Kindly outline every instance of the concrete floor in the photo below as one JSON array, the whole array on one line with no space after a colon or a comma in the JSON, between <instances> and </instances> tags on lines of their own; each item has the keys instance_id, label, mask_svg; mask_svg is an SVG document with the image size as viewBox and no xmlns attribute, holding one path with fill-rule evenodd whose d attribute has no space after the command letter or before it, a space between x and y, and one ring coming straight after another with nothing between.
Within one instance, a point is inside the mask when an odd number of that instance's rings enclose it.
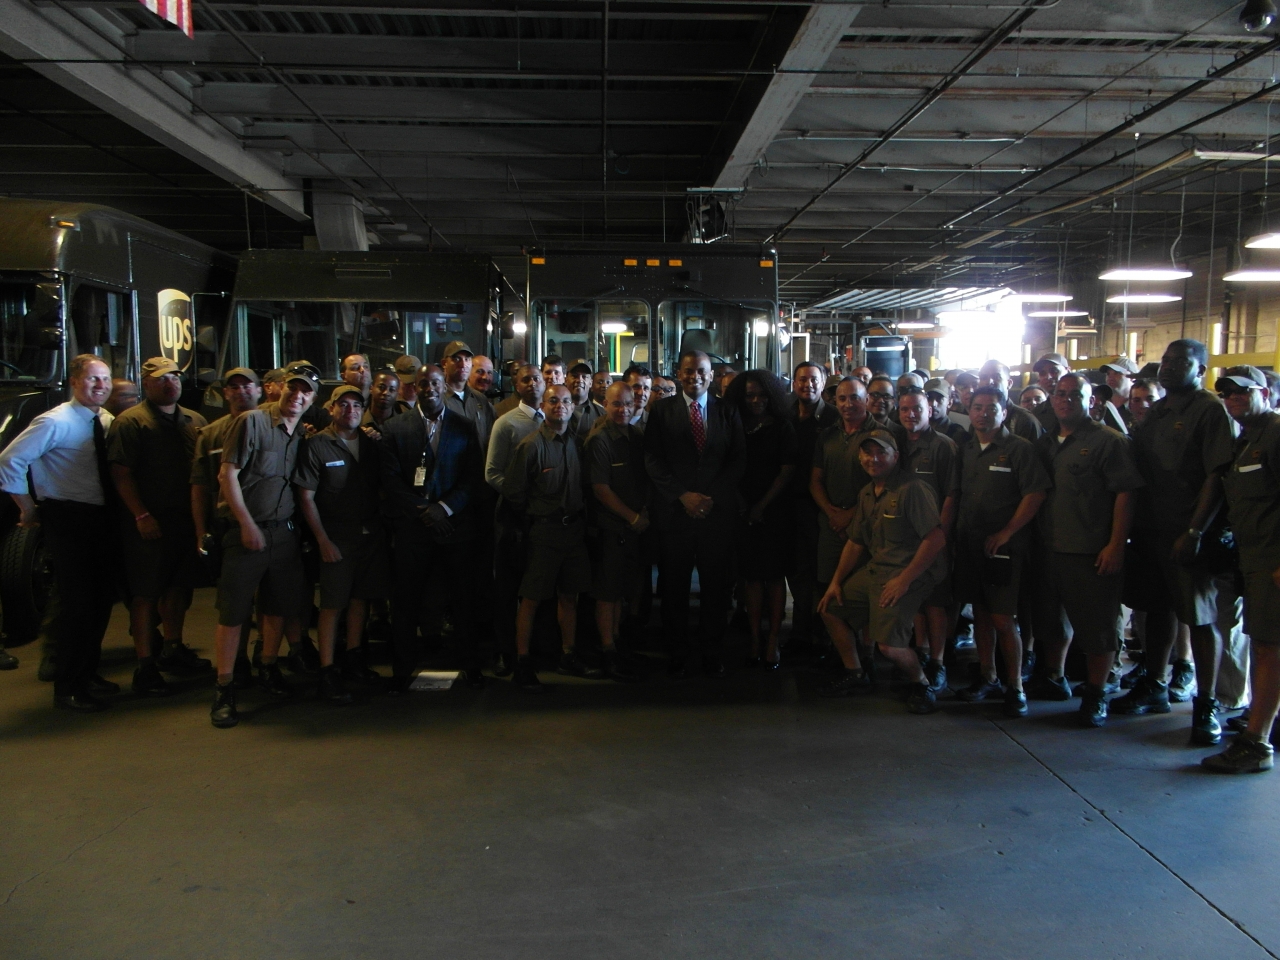
<instances>
[{"instance_id":1,"label":"concrete floor","mask_svg":"<svg viewBox=\"0 0 1280 960\"><path fill-rule=\"evenodd\" d=\"M932 717L910 717L888 692L856 701L821 701L815 674L736 674L724 681L653 682L633 687L564 681L542 701L519 695L506 682L339 708L305 700L276 706L246 694L243 724L228 732L208 725L208 682L163 701L122 698L105 714L83 718L50 709L51 688L34 680L37 650L18 648L22 668L0 676L0 955L4 958L586 958L827 957L928 958L1261 958L1280 954L1280 773L1231 779L1202 774L1196 764L1209 751L1186 747L1187 708L1164 717L1117 719L1100 732L1074 729L1071 704L1034 704L1028 720L1004 721L995 706L948 703ZM108 640L110 677L126 684L131 666L119 609ZM209 633L203 611L187 633L192 643Z\"/></svg>"}]
</instances>

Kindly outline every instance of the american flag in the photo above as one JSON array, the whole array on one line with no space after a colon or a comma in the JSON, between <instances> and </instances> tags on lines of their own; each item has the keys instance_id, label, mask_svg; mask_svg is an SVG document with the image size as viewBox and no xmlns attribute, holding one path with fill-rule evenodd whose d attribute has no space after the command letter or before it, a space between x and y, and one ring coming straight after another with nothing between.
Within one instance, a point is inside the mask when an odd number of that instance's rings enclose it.
<instances>
[{"instance_id":1,"label":"american flag","mask_svg":"<svg viewBox=\"0 0 1280 960\"><path fill-rule=\"evenodd\" d=\"M190 38L194 36L191 7L192 0L139 0L147 9L166 20L176 25Z\"/></svg>"}]
</instances>

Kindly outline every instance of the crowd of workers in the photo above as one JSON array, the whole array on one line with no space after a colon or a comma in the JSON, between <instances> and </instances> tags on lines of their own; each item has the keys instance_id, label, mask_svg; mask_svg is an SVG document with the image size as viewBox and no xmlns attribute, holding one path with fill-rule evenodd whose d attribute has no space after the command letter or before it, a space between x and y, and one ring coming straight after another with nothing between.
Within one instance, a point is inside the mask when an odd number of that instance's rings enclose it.
<instances>
[{"instance_id":1,"label":"crowd of workers","mask_svg":"<svg viewBox=\"0 0 1280 960\"><path fill-rule=\"evenodd\" d=\"M1147 371L1123 357L1103 367L1104 384L1047 353L1014 401L1009 367L992 360L976 372L832 375L817 363L800 363L788 384L764 370L716 370L706 353L683 353L671 380L634 365L620 378L554 357L513 370L514 394L493 407L494 364L460 341L446 344L436 365L407 356L376 372L363 354L343 358L340 384L320 408L321 373L304 360L265 374L234 368L221 381L226 414L211 422L179 404L182 374L170 359L144 363L141 395L92 354L70 362L73 399L37 417L0 455L0 487L17 501L23 526L41 525L55 574L50 653L40 672L53 680L56 707L94 713L117 688L99 672L101 643L114 602L125 597L138 661L131 688L136 695L167 695L173 674L215 673L214 727L237 724L237 691L256 686L275 698L295 692L280 666L285 638L291 670L317 673L320 697L348 703L355 688L410 691L425 650L447 628L462 679L483 686L486 670L533 694L544 691L531 649L540 606L554 600L561 673L631 683L643 673L624 639L647 621L654 563L668 675L726 673L726 631L736 590L746 619L749 667L777 670L788 584L794 601L788 645L828 645L834 672L821 693L843 698L872 686L876 650L907 683L906 708L917 715L936 711L962 607L972 618L978 670L953 692L960 701L999 700L1006 717L1026 716L1028 699L1080 700L1080 724L1098 728L1113 714L1169 713L1171 701L1192 700L1191 743L1222 742L1219 665L1250 663L1252 698L1229 748L1202 761L1218 772L1253 772L1272 768L1271 730L1280 700L1280 424L1275 380L1253 367L1230 368L1206 391L1207 349L1196 340L1176 340ZM202 566L216 573L218 617L212 664L183 642L183 624ZM366 660L365 627L388 612L393 676L384 679ZM1223 612L1242 609L1248 650L1224 649ZM593 615L600 649L580 650L579 614ZM1125 632L1142 659L1120 677ZM689 624L693 570L701 603L697 629ZM124 561L118 578L103 566L116 544ZM261 641L251 658L247 641L255 616Z\"/></svg>"}]
</instances>

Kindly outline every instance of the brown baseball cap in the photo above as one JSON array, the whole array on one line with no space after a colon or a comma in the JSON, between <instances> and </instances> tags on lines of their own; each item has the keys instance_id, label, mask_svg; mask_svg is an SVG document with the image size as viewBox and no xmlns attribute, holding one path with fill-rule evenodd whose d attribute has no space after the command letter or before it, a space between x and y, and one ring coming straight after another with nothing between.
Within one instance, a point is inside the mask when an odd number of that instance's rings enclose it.
<instances>
[{"instance_id":1,"label":"brown baseball cap","mask_svg":"<svg viewBox=\"0 0 1280 960\"><path fill-rule=\"evenodd\" d=\"M868 442L875 442L886 451L897 452L898 448L895 438L889 431L880 429L874 429L864 436L859 445L860 447Z\"/></svg>"},{"instance_id":2,"label":"brown baseball cap","mask_svg":"<svg viewBox=\"0 0 1280 960\"><path fill-rule=\"evenodd\" d=\"M144 362L142 366L143 377L159 377L171 373L181 376L181 369L175 361L164 357L154 357Z\"/></svg>"},{"instance_id":3,"label":"brown baseball cap","mask_svg":"<svg viewBox=\"0 0 1280 960\"><path fill-rule=\"evenodd\" d=\"M442 362L445 358L454 356L459 353L465 353L474 356L474 352L464 341L451 341L445 345L439 356Z\"/></svg>"},{"instance_id":4,"label":"brown baseball cap","mask_svg":"<svg viewBox=\"0 0 1280 960\"><path fill-rule=\"evenodd\" d=\"M401 382L412 383L416 382L417 373L422 365L421 361L418 357L411 355L402 355L395 360L394 369Z\"/></svg>"},{"instance_id":5,"label":"brown baseball cap","mask_svg":"<svg viewBox=\"0 0 1280 960\"><path fill-rule=\"evenodd\" d=\"M260 384L261 380L256 372L250 368L244 367L239 367L228 370L223 379L224 384L229 382L234 376L241 376L253 383ZM283 370L280 374L283 375Z\"/></svg>"},{"instance_id":6,"label":"brown baseball cap","mask_svg":"<svg viewBox=\"0 0 1280 960\"><path fill-rule=\"evenodd\" d=\"M349 384L345 384L336 388L330 396L328 402L332 403L347 395L353 394L360 399L362 406L366 402L363 394L359 388Z\"/></svg>"},{"instance_id":7,"label":"brown baseball cap","mask_svg":"<svg viewBox=\"0 0 1280 960\"><path fill-rule=\"evenodd\" d=\"M276 368L267 372L262 378L262 383L283 383L285 380L285 368Z\"/></svg>"},{"instance_id":8,"label":"brown baseball cap","mask_svg":"<svg viewBox=\"0 0 1280 960\"><path fill-rule=\"evenodd\" d=\"M927 393L935 393L945 398L950 396L951 392L951 386L944 378L934 378L927 381L924 385L924 391Z\"/></svg>"}]
</instances>

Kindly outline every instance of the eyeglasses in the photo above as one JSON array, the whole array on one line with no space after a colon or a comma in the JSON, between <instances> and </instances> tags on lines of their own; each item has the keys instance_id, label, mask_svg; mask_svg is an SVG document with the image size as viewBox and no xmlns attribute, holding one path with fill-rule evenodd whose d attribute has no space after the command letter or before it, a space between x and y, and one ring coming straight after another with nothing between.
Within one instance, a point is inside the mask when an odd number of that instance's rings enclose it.
<instances>
[{"instance_id":1,"label":"eyeglasses","mask_svg":"<svg viewBox=\"0 0 1280 960\"><path fill-rule=\"evenodd\" d=\"M1226 388L1222 389L1217 392L1219 398L1224 399L1228 397L1240 395L1247 395L1254 390L1262 389L1256 386L1255 387L1243 388L1236 387L1234 388Z\"/></svg>"},{"instance_id":2,"label":"eyeglasses","mask_svg":"<svg viewBox=\"0 0 1280 960\"><path fill-rule=\"evenodd\" d=\"M893 400L894 394L887 392L872 391L867 396L883 400Z\"/></svg>"}]
</instances>

